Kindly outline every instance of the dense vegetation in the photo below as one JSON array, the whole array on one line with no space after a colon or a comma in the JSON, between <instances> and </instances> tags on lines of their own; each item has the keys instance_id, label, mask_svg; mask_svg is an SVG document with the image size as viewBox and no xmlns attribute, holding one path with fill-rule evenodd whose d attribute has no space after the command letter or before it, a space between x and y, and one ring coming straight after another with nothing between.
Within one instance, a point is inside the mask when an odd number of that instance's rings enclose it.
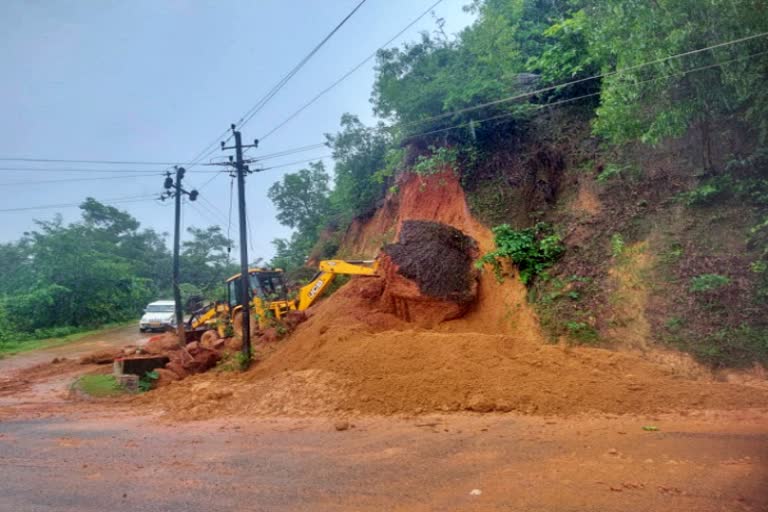
<instances>
[{"instance_id":1,"label":"dense vegetation","mask_svg":"<svg viewBox=\"0 0 768 512\"><path fill-rule=\"evenodd\" d=\"M365 129L352 114L342 117L342 132L327 139L338 160L332 176L323 169L322 208L318 202L311 213L312 223L296 224L293 239L276 241L281 265L300 265L311 255L332 256L350 219L367 217L388 191L395 192L397 172L432 173L447 165L459 173L475 213L497 227L498 250L484 259L488 264L508 256L531 284L531 298L552 336L566 335L578 341L595 343L626 325L615 313L622 299L615 275L629 260L621 254L646 248L657 256L642 285L650 289L651 336L685 349L714 364L747 364L752 360L768 360L768 326L764 321L768 299L768 94L768 37L768 4L763 0L654 0L476 0L467 8L477 14L476 22L456 36L445 35L439 20L436 29L413 42L380 52L371 98L374 110L387 124ZM565 196L558 184L591 179L606 211L585 228L579 216L564 212ZM543 220L552 226L555 254L544 254L536 225ZM317 187L285 177L282 191L291 182L299 192ZM575 247L569 246L569 233L591 233ZM647 244L654 225L669 226ZM561 257L560 239L565 242L565 257ZM686 215L691 219L685 230L681 226Z\"/></svg>"},{"instance_id":2,"label":"dense vegetation","mask_svg":"<svg viewBox=\"0 0 768 512\"><path fill-rule=\"evenodd\" d=\"M58 216L50 221L38 221L36 230L28 233L19 241L0 245L0 265L5 269L13 269L0 274L0 343L67 334L76 330L137 317L149 301L170 297L171 259L165 237L150 229L140 229L139 222L127 213L89 198L81 205L82 219L66 226ZM186 295L203 294L214 296L221 293L223 279L231 272L226 249L228 242L217 226L206 229L189 228L191 239L183 243L182 270L186 280L182 287Z\"/></svg>"},{"instance_id":3,"label":"dense vegetation","mask_svg":"<svg viewBox=\"0 0 768 512\"><path fill-rule=\"evenodd\" d=\"M612 0L597 2L582 0L476 0L467 8L477 14L477 21L454 38L445 34L439 21L435 32L422 34L419 41L380 51L371 100L376 113L392 124L366 128L350 113L341 117L342 132L327 139L336 159L333 182L323 168L313 174L315 180L296 180L290 175L273 189L273 199L282 192L313 199L310 207L312 222L300 224L285 220L287 204L278 200L279 220L298 230L291 240L277 240L278 262L289 266L303 263L324 228L341 229L354 217L366 215L387 191L395 170L408 168L449 146L455 152L465 178L470 178L477 163L493 149L499 138L523 132L539 110L584 103L594 110L593 132L612 144L640 140L651 145L693 129L700 130L705 168L712 168L711 133L715 119L731 118L749 122L763 144L768 136L768 90L762 86L768 69L766 38L756 38L703 51L691 51L768 31L768 8L763 0L699 2L695 0ZM402 150L410 146L416 155Z\"/></svg>"}]
</instances>

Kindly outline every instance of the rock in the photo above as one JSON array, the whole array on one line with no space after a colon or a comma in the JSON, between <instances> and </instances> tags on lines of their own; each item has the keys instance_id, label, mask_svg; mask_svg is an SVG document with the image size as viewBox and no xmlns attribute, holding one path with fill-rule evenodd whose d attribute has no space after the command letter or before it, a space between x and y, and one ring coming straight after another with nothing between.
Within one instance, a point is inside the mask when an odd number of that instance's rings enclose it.
<instances>
[{"instance_id":1,"label":"rock","mask_svg":"<svg viewBox=\"0 0 768 512\"><path fill-rule=\"evenodd\" d=\"M187 344L186 349L191 353L197 352L200 348L201 346L199 342L191 342Z\"/></svg>"},{"instance_id":2,"label":"rock","mask_svg":"<svg viewBox=\"0 0 768 512\"><path fill-rule=\"evenodd\" d=\"M154 387L157 388L163 387L168 385L172 382L180 380L180 377L173 371L169 369L165 368L160 368L155 370L155 371L159 377L154 381Z\"/></svg>"},{"instance_id":3,"label":"rock","mask_svg":"<svg viewBox=\"0 0 768 512\"><path fill-rule=\"evenodd\" d=\"M615 448L611 448L613 449L608 450L608 454L616 456L619 452Z\"/></svg>"},{"instance_id":4,"label":"rock","mask_svg":"<svg viewBox=\"0 0 768 512\"><path fill-rule=\"evenodd\" d=\"M482 495L482 491L479 489L472 489L469 494L472 496L478 496Z\"/></svg>"},{"instance_id":5,"label":"rock","mask_svg":"<svg viewBox=\"0 0 768 512\"><path fill-rule=\"evenodd\" d=\"M235 337L230 338L226 338L224 341L224 350L227 352L239 352L242 348L242 339Z\"/></svg>"},{"instance_id":6,"label":"rock","mask_svg":"<svg viewBox=\"0 0 768 512\"><path fill-rule=\"evenodd\" d=\"M147 353L157 355L164 354L171 351L177 350L180 348L178 340L176 336L171 334L166 334L161 336L150 338L146 345L143 346L143 350Z\"/></svg>"},{"instance_id":7,"label":"rock","mask_svg":"<svg viewBox=\"0 0 768 512\"><path fill-rule=\"evenodd\" d=\"M334 427L336 431L345 431L349 429L350 425L348 421L344 420L339 420L334 423Z\"/></svg>"},{"instance_id":8,"label":"rock","mask_svg":"<svg viewBox=\"0 0 768 512\"><path fill-rule=\"evenodd\" d=\"M494 410L495 406L494 402L481 395L473 395L469 400L467 404L466 409L471 411L478 412L490 412Z\"/></svg>"},{"instance_id":9,"label":"rock","mask_svg":"<svg viewBox=\"0 0 768 512\"><path fill-rule=\"evenodd\" d=\"M109 349L100 351L81 357L79 361L82 364L111 364L115 359L124 356L122 349Z\"/></svg>"},{"instance_id":10,"label":"rock","mask_svg":"<svg viewBox=\"0 0 768 512\"><path fill-rule=\"evenodd\" d=\"M184 365L185 369L191 373L201 373L206 371L209 369L214 367L220 358L219 354L212 350L200 348L194 355L192 361Z\"/></svg>"},{"instance_id":11,"label":"rock","mask_svg":"<svg viewBox=\"0 0 768 512\"><path fill-rule=\"evenodd\" d=\"M202 347L211 349L215 348L216 343L220 340L218 333L216 330L211 329L204 332L201 337L199 344Z\"/></svg>"},{"instance_id":12,"label":"rock","mask_svg":"<svg viewBox=\"0 0 768 512\"><path fill-rule=\"evenodd\" d=\"M171 361L164 367L174 373L180 379L186 378L189 374L181 363L177 361Z\"/></svg>"}]
</instances>

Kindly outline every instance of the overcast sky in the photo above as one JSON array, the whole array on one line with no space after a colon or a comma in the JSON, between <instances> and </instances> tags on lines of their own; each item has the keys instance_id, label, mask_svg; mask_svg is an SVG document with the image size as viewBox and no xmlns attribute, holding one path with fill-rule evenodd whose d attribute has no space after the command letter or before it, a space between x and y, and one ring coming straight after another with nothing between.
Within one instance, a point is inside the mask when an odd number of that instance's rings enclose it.
<instances>
[{"instance_id":1,"label":"overcast sky","mask_svg":"<svg viewBox=\"0 0 768 512\"><path fill-rule=\"evenodd\" d=\"M360 0L186 1L182 0L68 1L8 0L0 2L0 66L3 78L0 82L0 157L188 162L240 117L338 23ZM261 136L379 47L431 5L434 0L369 0L268 105L242 129L246 142ZM55 171L49 169L87 169L162 172L166 166L60 164L0 161L0 187L3 199L0 209L79 203L89 195L101 200L138 197L161 191L161 176L128 177L107 173ZM337 131L341 113L354 112L367 124L374 122L369 101L374 74L372 61L268 139L252 155L323 142L323 133ZM272 256L271 239L290 233L276 222L274 209L265 194L268 187L286 173L303 167L299 164L249 176L247 190L253 238L253 258ZM228 225L229 177L220 174L200 191L211 204L201 201L184 209L185 226ZM33 219L49 219L60 211L68 222L80 216L76 206L51 209L0 213L0 241L14 240L33 227ZM172 230L172 207L148 200L117 205L137 217L143 225L165 233ZM457 33L473 19L461 10L468 0L444 0L435 10L436 16L446 19L446 32ZM420 31L435 29L435 17L427 15L394 44L415 39ZM330 150L323 148L264 162L273 165L326 155ZM188 185L200 187L215 175L199 172L212 167L196 167L188 175ZM90 180L52 183L8 184L76 178ZM231 237L237 239L234 214ZM38 170L9 171L21 167Z\"/></svg>"}]
</instances>

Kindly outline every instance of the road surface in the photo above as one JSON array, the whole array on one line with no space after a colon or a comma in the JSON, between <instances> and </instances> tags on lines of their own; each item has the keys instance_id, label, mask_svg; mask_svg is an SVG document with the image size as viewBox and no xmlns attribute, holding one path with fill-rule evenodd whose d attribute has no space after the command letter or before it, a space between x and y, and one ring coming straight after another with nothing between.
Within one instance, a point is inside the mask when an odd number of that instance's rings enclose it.
<instances>
[{"instance_id":1,"label":"road surface","mask_svg":"<svg viewBox=\"0 0 768 512\"><path fill-rule=\"evenodd\" d=\"M692 417L548 419L505 415L356 419L349 430L336 431L332 420L277 418L160 425L156 419L115 412L39 419L18 418L0 423L0 510L34 512L162 511L167 512L252 511L434 511L669 511L768 511L768 438L765 413L700 414ZM652 420L662 430L648 433L640 427Z\"/></svg>"}]
</instances>

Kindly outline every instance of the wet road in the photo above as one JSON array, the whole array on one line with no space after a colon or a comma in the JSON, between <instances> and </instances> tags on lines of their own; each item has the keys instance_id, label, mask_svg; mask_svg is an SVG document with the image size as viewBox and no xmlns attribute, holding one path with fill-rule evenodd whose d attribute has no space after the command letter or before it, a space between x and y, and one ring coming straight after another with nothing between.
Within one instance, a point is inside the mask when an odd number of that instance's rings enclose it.
<instances>
[{"instance_id":1,"label":"wet road","mask_svg":"<svg viewBox=\"0 0 768 512\"><path fill-rule=\"evenodd\" d=\"M690 511L768 511L768 412L701 413L684 417L551 419L513 416L440 416L405 419L385 418L359 419L351 430L335 431L332 420L275 418L161 425L155 418L130 417L127 411L40 419L16 419L0 422L0 510L34 512L151 511L155 512L400 510L541 511L618 511L641 510ZM661 427L661 432L646 432L640 427L650 421Z\"/></svg>"}]
</instances>

